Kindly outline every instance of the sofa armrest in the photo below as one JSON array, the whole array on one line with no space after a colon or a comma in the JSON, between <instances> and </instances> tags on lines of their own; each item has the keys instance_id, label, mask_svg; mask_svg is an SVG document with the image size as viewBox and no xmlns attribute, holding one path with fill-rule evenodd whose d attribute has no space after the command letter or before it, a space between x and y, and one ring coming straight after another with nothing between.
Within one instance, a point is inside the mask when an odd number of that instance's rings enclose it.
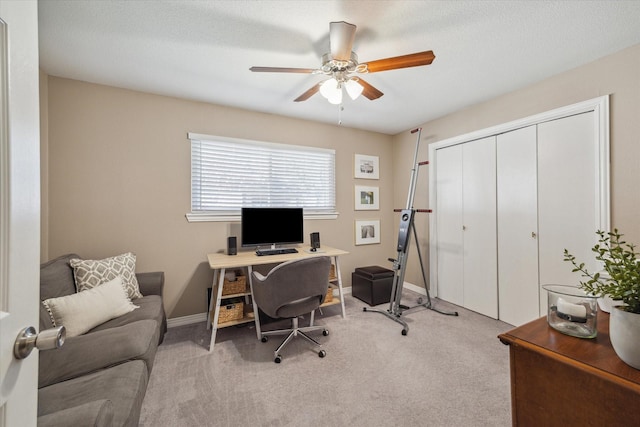
<instances>
[{"instance_id":1,"label":"sofa armrest","mask_svg":"<svg viewBox=\"0 0 640 427\"><path fill-rule=\"evenodd\" d=\"M97 331L78 336L67 338L60 349L39 352L39 363L38 388L44 387L129 361L138 359L145 361L150 374L157 349L159 338L156 320L141 320L125 325Z\"/></svg>"},{"instance_id":2,"label":"sofa armrest","mask_svg":"<svg viewBox=\"0 0 640 427\"><path fill-rule=\"evenodd\" d=\"M77 406L60 410L49 414L39 416L37 422L38 427L66 427L70 426L79 427L109 427L113 425L114 411L112 401L103 399L87 403Z\"/></svg>"},{"instance_id":3,"label":"sofa armrest","mask_svg":"<svg viewBox=\"0 0 640 427\"><path fill-rule=\"evenodd\" d=\"M136 273L136 277L138 281L140 291L144 296L153 295L163 296L164 280L164 272L148 272L144 273Z\"/></svg>"}]
</instances>

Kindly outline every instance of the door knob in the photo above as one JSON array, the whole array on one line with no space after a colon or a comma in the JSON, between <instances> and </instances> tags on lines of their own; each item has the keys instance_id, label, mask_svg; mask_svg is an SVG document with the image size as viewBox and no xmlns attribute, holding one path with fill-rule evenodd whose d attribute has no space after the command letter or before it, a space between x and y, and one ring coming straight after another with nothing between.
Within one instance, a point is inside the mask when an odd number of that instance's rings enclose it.
<instances>
[{"instance_id":1,"label":"door knob","mask_svg":"<svg viewBox=\"0 0 640 427\"><path fill-rule=\"evenodd\" d=\"M535 239L537 235L535 232L531 232L531 237Z\"/></svg>"},{"instance_id":2,"label":"door knob","mask_svg":"<svg viewBox=\"0 0 640 427\"><path fill-rule=\"evenodd\" d=\"M21 331L16 339L14 346L14 355L16 359L23 359L29 356L34 347L36 347L40 350L47 350L60 348L64 343L66 335L66 328L62 326L45 330L37 334L35 328L31 326L23 329Z\"/></svg>"}]
</instances>

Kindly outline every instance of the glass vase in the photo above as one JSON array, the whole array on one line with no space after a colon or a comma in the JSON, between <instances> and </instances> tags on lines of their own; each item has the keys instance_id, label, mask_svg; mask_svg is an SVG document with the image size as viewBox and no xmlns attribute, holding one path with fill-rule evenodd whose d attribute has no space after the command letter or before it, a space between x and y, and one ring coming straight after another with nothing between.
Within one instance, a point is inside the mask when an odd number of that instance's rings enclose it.
<instances>
[{"instance_id":1,"label":"glass vase","mask_svg":"<svg viewBox=\"0 0 640 427\"><path fill-rule=\"evenodd\" d=\"M583 338L595 338L597 335L597 297L588 294L581 289L573 286L555 285L544 285L543 288L548 292L548 308L547 319L549 326L565 334L576 337Z\"/></svg>"}]
</instances>

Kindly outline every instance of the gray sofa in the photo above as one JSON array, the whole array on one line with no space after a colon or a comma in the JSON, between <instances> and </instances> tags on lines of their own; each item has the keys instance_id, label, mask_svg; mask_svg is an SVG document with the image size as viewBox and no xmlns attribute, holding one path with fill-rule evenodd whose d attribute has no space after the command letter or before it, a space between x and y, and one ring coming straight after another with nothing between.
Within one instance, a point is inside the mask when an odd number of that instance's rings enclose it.
<instances>
[{"instance_id":1,"label":"gray sofa","mask_svg":"<svg viewBox=\"0 0 640 427\"><path fill-rule=\"evenodd\" d=\"M162 342L167 326L162 299L164 272L149 273L135 273L143 297L132 300L139 308L95 327L85 334L68 338L60 349L39 352L38 426L137 426L143 401L158 345ZM69 263L70 259L81 258L75 254L67 254L41 265L40 300L69 295L76 292L73 270ZM50 316L43 304L40 304L40 331L53 327Z\"/></svg>"}]
</instances>

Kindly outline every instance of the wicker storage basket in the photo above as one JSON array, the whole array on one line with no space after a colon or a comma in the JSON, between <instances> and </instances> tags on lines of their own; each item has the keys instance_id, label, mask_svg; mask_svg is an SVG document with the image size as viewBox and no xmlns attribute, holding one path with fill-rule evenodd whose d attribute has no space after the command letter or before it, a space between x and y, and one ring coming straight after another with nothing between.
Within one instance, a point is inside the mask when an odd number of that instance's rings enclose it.
<instances>
[{"instance_id":1,"label":"wicker storage basket","mask_svg":"<svg viewBox=\"0 0 640 427\"><path fill-rule=\"evenodd\" d=\"M328 289L327 293L325 297L324 303L332 302L333 300L333 287L329 286Z\"/></svg>"},{"instance_id":2,"label":"wicker storage basket","mask_svg":"<svg viewBox=\"0 0 640 427\"><path fill-rule=\"evenodd\" d=\"M329 280L332 281L337 279L336 274L335 264L331 264L330 269Z\"/></svg>"},{"instance_id":3,"label":"wicker storage basket","mask_svg":"<svg viewBox=\"0 0 640 427\"><path fill-rule=\"evenodd\" d=\"M219 324L242 319L244 316L244 305L243 301L235 302L228 301L228 303L220 306L220 311L218 321Z\"/></svg>"},{"instance_id":4,"label":"wicker storage basket","mask_svg":"<svg viewBox=\"0 0 640 427\"><path fill-rule=\"evenodd\" d=\"M222 293L223 296L227 295L245 293L246 291L246 276L237 275L234 281L230 281L225 278L224 281Z\"/></svg>"}]
</instances>

